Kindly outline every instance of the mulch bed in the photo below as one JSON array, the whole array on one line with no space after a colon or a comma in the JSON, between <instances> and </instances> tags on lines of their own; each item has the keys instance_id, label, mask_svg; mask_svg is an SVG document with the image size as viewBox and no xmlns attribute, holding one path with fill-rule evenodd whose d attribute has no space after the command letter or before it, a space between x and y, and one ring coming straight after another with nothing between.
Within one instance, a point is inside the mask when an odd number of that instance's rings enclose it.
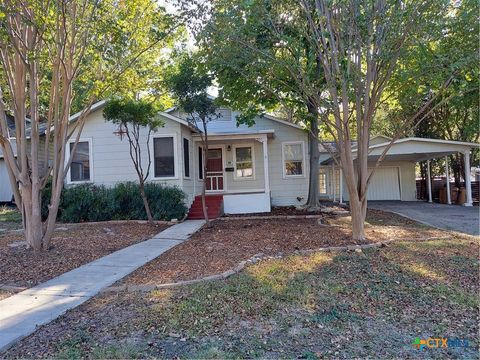
<instances>
[{"instance_id":1,"label":"mulch bed","mask_svg":"<svg viewBox=\"0 0 480 360\"><path fill-rule=\"evenodd\" d=\"M122 284L134 285L141 284L158 284L184 280L191 280L223 272L232 268L240 262L260 253L267 255L276 255L280 253L291 253L298 250L316 249L321 247L354 245L349 226L349 217L335 217L329 216L320 220L337 226L320 226L317 219L265 219L225 221L214 221L209 228L205 227L194 235L187 241L170 250L121 281ZM442 232L433 229L419 228L415 222L397 215L376 211L370 211L369 217L375 225L368 226L366 232L370 242L374 242L389 239L405 239L442 236Z\"/></svg>"},{"instance_id":2,"label":"mulch bed","mask_svg":"<svg viewBox=\"0 0 480 360\"><path fill-rule=\"evenodd\" d=\"M70 225L61 230L56 231L51 242L52 248L47 251L35 252L22 244L24 238L21 233L10 233L0 237L0 262L1 266L0 277L0 284L17 286L31 287L106 255L123 248L148 239L169 226L165 225L152 225L133 223L114 224L110 223L106 224L97 223L93 224L80 224ZM11 247L12 243L19 246Z\"/></svg>"},{"instance_id":3,"label":"mulch bed","mask_svg":"<svg viewBox=\"0 0 480 360\"><path fill-rule=\"evenodd\" d=\"M321 209L312 211L311 209L298 208L294 206L279 206L277 207L273 206L270 212L242 214L237 214L233 215L225 214L224 217L241 217L264 216L286 216L309 215L324 215L325 211ZM327 207L331 210L342 211L346 209L338 205L338 203L323 203L324 208Z\"/></svg>"}]
</instances>

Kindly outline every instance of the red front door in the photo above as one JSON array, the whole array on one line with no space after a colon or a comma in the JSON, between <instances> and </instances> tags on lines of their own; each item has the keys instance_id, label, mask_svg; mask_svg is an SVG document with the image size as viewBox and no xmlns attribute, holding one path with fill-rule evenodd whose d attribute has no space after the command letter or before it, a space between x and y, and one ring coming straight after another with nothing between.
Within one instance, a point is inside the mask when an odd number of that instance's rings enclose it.
<instances>
[{"instance_id":1,"label":"red front door","mask_svg":"<svg viewBox=\"0 0 480 360\"><path fill-rule=\"evenodd\" d=\"M207 191L223 191L224 189L223 161L222 156L222 148L209 149L208 152L207 162L206 187Z\"/></svg>"}]
</instances>

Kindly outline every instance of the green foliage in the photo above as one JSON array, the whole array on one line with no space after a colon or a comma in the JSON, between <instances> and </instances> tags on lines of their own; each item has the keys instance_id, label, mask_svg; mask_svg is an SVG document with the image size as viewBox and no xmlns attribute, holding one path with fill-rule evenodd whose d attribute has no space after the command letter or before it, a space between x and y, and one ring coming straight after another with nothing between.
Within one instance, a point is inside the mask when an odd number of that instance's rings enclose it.
<instances>
[{"instance_id":1,"label":"green foliage","mask_svg":"<svg viewBox=\"0 0 480 360\"><path fill-rule=\"evenodd\" d=\"M114 187L107 187L102 185L84 184L63 188L58 217L61 222L73 222L119 220L127 220L134 219L143 220L147 219L144 205L140 196L139 184L133 182L117 183ZM180 219L184 217L187 210L184 204L185 195L179 188L164 186L154 183L146 183L145 188L146 195L150 205L153 218L157 220L170 220L174 218ZM41 213L45 218L48 214L48 201L50 197L51 186L47 186L42 195L44 205Z\"/></svg>"},{"instance_id":2,"label":"green foliage","mask_svg":"<svg viewBox=\"0 0 480 360\"><path fill-rule=\"evenodd\" d=\"M430 27L420 40L410 47L408 54L401 59L399 68L386 88L385 104L377 117L376 129L378 133L392 134L402 123L422 106L432 93L442 90L442 94L431 106L437 108L415 129L410 129L407 135L465 141L474 141L478 140L479 95L478 78L480 74L480 68L478 60L479 27L478 22L478 1L467 0L459 2L451 3L441 17L432 17L429 22ZM451 82L448 88L441 90L449 77ZM437 105L443 101L442 105Z\"/></svg>"},{"instance_id":3,"label":"green foliage","mask_svg":"<svg viewBox=\"0 0 480 360\"><path fill-rule=\"evenodd\" d=\"M59 216L61 221L66 222L101 221L109 220L113 217L112 204L109 189L104 186L100 186L89 184L84 184L64 189L59 210L60 214Z\"/></svg>"},{"instance_id":4,"label":"green foliage","mask_svg":"<svg viewBox=\"0 0 480 360\"><path fill-rule=\"evenodd\" d=\"M163 124L162 120L156 117L157 110L155 108L153 104L144 100L136 100L117 98L113 98L107 102L103 112L105 119L119 125L126 125L124 126L132 125L136 126L147 127L154 131Z\"/></svg>"},{"instance_id":5,"label":"green foliage","mask_svg":"<svg viewBox=\"0 0 480 360\"><path fill-rule=\"evenodd\" d=\"M72 113L82 110L93 96L100 97L107 97L114 94L132 98L140 92L163 107L169 107L172 103L170 98L164 95L161 81L165 66L169 59L170 51L164 51L185 40L185 29L177 22L177 17L170 14L156 0L137 0L119 1L115 0L93 1L82 1L74 0L69 2L69 9L74 7L82 16L67 13L67 21L72 28L72 32L64 36L72 36L74 25L77 41L86 38L85 44L80 42L73 59L80 61L73 83ZM43 31L41 45L34 55L40 59L38 70L40 77L40 114L45 117L49 109L52 76L54 64L52 60L61 35L55 33L57 29L56 22L62 12L62 2L35 0L25 2L9 1L0 3L0 43L6 43L7 33L4 24L7 14L19 14L20 21L29 21L20 14L32 13L34 25ZM2 87L6 100L11 99L7 87ZM0 85L5 82L0 73ZM28 10L20 10L24 5Z\"/></svg>"},{"instance_id":6,"label":"green foliage","mask_svg":"<svg viewBox=\"0 0 480 360\"><path fill-rule=\"evenodd\" d=\"M306 38L309 31L306 19L296 1L285 0L268 2L257 0L239 3L233 0L220 0L215 3L213 14L198 37L201 53L209 70L213 72L220 86L219 100L235 109L242 111L242 115L237 118L237 122L253 125L253 117L265 112L280 112L285 108L293 121L308 123L308 99L318 98L324 86L323 75L315 56L315 50ZM241 17L245 21L238 21Z\"/></svg>"},{"instance_id":7,"label":"green foliage","mask_svg":"<svg viewBox=\"0 0 480 360\"><path fill-rule=\"evenodd\" d=\"M199 59L187 54L181 54L179 62L175 68L171 68L165 79L165 85L170 90L178 105L185 112L190 115L190 122L195 123L197 117L205 124L217 116L216 112L217 108L214 99L208 94L207 90L212 84L212 77L198 66Z\"/></svg>"}]
</instances>

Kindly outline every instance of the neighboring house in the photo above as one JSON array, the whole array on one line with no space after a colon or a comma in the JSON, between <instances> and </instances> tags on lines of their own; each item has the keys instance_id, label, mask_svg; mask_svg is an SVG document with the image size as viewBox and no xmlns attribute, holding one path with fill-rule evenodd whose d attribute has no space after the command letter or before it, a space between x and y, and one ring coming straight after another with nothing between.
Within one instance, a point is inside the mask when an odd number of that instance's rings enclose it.
<instances>
[{"instance_id":1,"label":"neighboring house","mask_svg":"<svg viewBox=\"0 0 480 360\"><path fill-rule=\"evenodd\" d=\"M444 140L410 137L396 140L388 151L386 156L374 173L368 189L367 200L389 200L416 201L416 184L415 167L417 162L426 161L429 165L429 160L443 158L450 154L461 153L465 154L465 163L470 164L470 152L472 148L479 148L480 144ZM321 197L339 202L348 201L348 192L344 185L343 176L340 169L335 163L334 159L337 151L333 143L321 144L320 151L319 189ZM373 168L377 160L391 142L391 138L384 136L376 136L371 139L369 151L369 169ZM470 183L471 179L471 171L470 166L465 166L465 176L467 180L466 193L466 206L472 206L472 196ZM450 178L447 168L445 170L446 176ZM354 156L356 152L355 146L353 150ZM431 187L429 193L431 203Z\"/></svg>"},{"instance_id":2,"label":"neighboring house","mask_svg":"<svg viewBox=\"0 0 480 360\"><path fill-rule=\"evenodd\" d=\"M149 180L181 188L187 195L187 207L202 192L203 181L207 181L207 193L212 194L221 194L223 198L223 209L225 213L240 213L269 212L271 205L301 205L306 201L308 189L309 160L308 153L308 135L300 126L267 115L255 118L255 125L251 127L244 125L236 126L236 113L228 109L220 109L221 116L208 124L209 140L209 149L206 175L202 171L201 138L197 130L193 129L186 120L186 115L174 108L158 114L164 122L164 126L151 135L150 146L152 161ZM138 179L129 155L129 143L125 137L120 138L118 125L105 121L102 112L104 101L94 105L91 112L86 120L72 165L66 179L67 184L89 183L102 184L109 186L121 181L134 181ZM147 132L145 128L143 140L143 151L144 169L147 163ZM72 122L79 118L77 114L72 116ZM67 146L67 158L71 146Z\"/></svg>"},{"instance_id":3,"label":"neighboring house","mask_svg":"<svg viewBox=\"0 0 480 360\"><path fill-rule=\"evenodd\" d=\"M0 202L9 202L13 201L13 193L8 174L6 165L6 161L3 154L1 147L0 148ZM13 117L7 114L6 117L7 121L7 125L9 132L9 136L12 146L15 157L17 154L17 150L15 138L15 122ZM40 141L40 161L41 165L45 165L44 138L43 136ZM30 120L25 118L26 129L27 139L30 132ZM41 125L39 129L40 133L44 133L45 127ZM30 152L29 142L27 142L27 152Z\"/></svg>"}]
</instances>

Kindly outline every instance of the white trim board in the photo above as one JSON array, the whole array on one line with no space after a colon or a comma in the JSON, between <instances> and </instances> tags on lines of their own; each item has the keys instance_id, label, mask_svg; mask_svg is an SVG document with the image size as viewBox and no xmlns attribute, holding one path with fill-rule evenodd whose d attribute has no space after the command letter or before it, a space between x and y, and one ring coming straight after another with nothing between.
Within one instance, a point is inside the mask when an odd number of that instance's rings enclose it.
<instances>
[{"instance_id":1,"label":"white trim board","mask_svg":"<svg viewBox=\"0 0 480 360\"><path fill-rule=\"evenodd\" d=\"M255 147L253 143L247 143L243 144L241 143L234 143L236 144L231 144L232 152L232 158L234 170L233 175L233 181L252 181L256 180L255 153ZM237 174L236 150L238 148L247 148L248 146L251 150L252 171L253 173L251 177L238 177Z\"/></svg>"},{"instance_id":2,"label":"white trim board","mask_svg":"<svg viewBox=\"0 0 480 360\"><path fill-rule=\"evenodd\" d=\"M281 163L282 169L283 179L305 178L306 174L306 158L305 145L305 141L301 140L302 141L285 141L281 143L281 145L282 165ZM301 144L302 146L302 174L300 175L287 175L285 169L285 156L284 149L285 145L293 145L296 144Z\"/></svg>"},{"instance_id":3,"label":"white trim board","mask_svg":"<svg viewBox=\"0 0 480 360\"><path fill-rule=\"evenodd\" d=\"M159 181L166 180L179 180L179 172L178 174L180 164L178 160L177 135L176 133L172 134L150 134L150 151L152 158L153 167L152 171L149 176L149 180L155 180ZM154 141L155 138L168 138L173 137L174 160L174 176L164 177L155 177L155 164Z\"/></svg>"},{"instance_id":4,"label":"white trim board","mask_svg":"<svg viewBox=\"0 0 480 360\"><path fill-rule=\"evenodd\" d=\"M71 164L68 168L66 176L66 183L70 185L71 184L77 184L94 183L94 169L93 162L94 164L93 153L93 140L91 137L79 138L78 143L83 142L88 142L89 146L89 167L90 179L81 181L71 181ZM64 166L66 166L68 163L71 155L70 144L75 143L76 139L70 139L67 143Z\"/></svg>"}]
</instances>

